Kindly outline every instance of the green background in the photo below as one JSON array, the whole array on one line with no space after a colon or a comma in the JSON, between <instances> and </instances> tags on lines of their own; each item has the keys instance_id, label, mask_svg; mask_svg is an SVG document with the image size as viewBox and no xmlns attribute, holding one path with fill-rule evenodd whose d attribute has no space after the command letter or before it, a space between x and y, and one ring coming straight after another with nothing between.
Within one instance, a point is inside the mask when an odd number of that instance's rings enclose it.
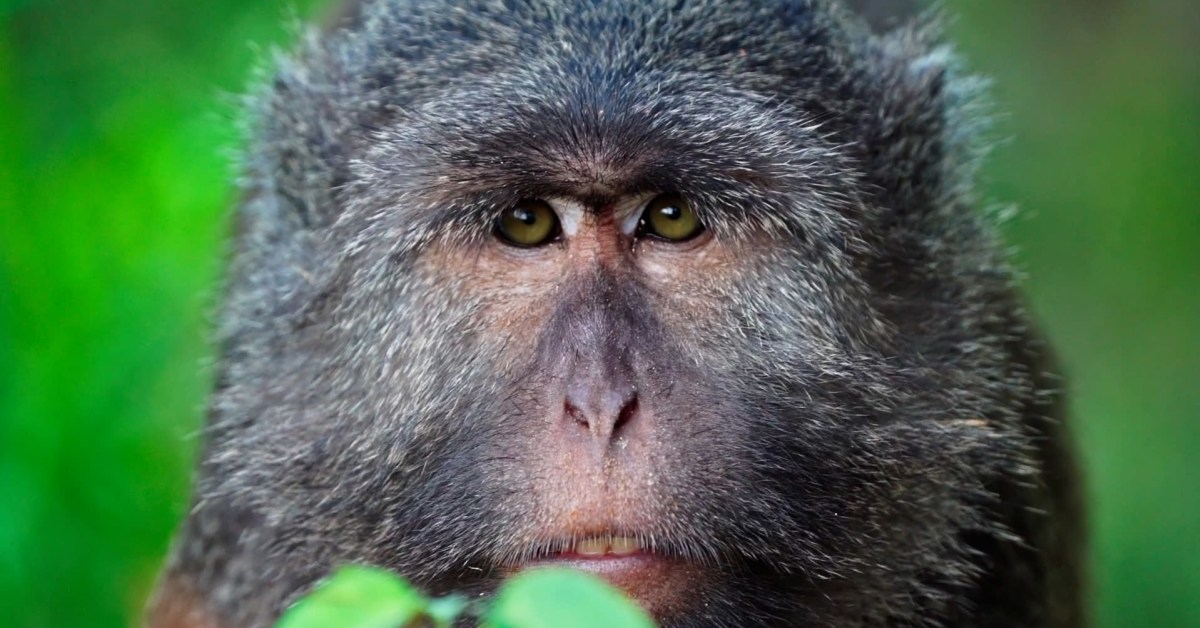
<instances>
[{"instance_id":1,"label":"green background","mask_svg":"<svg viewBox=\"0 0 1200 628\"><path fill-rule=\"evenodd\" d=\"M208 328L231 200L229 157L238 145L236 96L269 57L269 45L289 40L289 22L320 15L319 3L239 0L0 0L0 622L9 626L116 626L133 623L186 503L189 470L210 378ZM953 0L949 31L973 69L994 78L998 145L982 176L990 200L1022 210L1005 227L1029 276L1030 297L1070 371L1078 435L1087 465L1093 514L1096 615L1102 627L1200 625L1200 166L1200 4L1194 0Z\"/></svg>"}]
</instances>

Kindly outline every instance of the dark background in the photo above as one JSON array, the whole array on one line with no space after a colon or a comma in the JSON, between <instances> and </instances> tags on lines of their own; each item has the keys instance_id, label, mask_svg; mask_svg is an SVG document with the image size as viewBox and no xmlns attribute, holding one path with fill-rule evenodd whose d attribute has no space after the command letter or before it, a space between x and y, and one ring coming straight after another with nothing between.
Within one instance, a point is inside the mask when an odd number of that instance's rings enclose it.
<instances>
[{"instance_id":1,"label":"dark background","mask_svg":"<svg viewBox=\"0 0 1200 628\"><path fill-rule=\"evenodd\" d=\"M11 626L115 626L134 623L187 499L188 475L211 373L207 333L232 198L230 157L238 145L236 95L253 81L252 68L269 66L270 44L287 42L297 20L320 15L319 2L266 0L0 0L0 623ZM1020 209L1004 226L1029 277L1028 293L1070 371L1078 436L1086 463L1093 514L1095 605L1099 626L1200 626L1200 118L1200 2L1192 0L947 0L950 34L972 69L994 79L997 145L981 181L994 205Z\"/></svg>"}]
</instances>

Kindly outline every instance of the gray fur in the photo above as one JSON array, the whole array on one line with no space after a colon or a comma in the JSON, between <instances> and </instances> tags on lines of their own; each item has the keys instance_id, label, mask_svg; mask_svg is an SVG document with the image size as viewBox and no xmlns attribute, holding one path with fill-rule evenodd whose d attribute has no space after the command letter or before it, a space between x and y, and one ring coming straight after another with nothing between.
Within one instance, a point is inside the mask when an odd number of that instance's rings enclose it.
<instances>
[{"instance_id":1,"label":"gray fur","mask_svg":"<svg viewBox=\"0 0 1200 628\"><path fill-rule=\"evenodd\" d=\"M336 563L363 562L389 566L431 590L487 590L493 566L524 550L522 487L534 481L512 442L548 364L571 351L576 335L517 349L481 325L482 300L421 264L428 246L438 238L468 246L489 237L495 212L519 197L604 186L634 189L671 184L693 196L710 230L747 251L736 283L713 283L710 319L613 331L604 336L642 369L662 373L694 423L678 424L661 483L676 509L661 523L662 550L702 561L723 575L687 615L668 618L670 625L957 626L1082 627L1081 520L1057 377L1014 288L1014 273L971 189L977 156L976 82L964 76L933 28L921 23L877 36L838 6L818 0L382 0L364 4L347 27L312 36L257 98L236 243L220 328L221 360L192 507L168 572L201 594L209 611L228 626L264 626ZM575 329L590 316L645 322L683 296L653 294L599 279L576 288L587 312L537 324Z\"/></svg>"}]
</instances>

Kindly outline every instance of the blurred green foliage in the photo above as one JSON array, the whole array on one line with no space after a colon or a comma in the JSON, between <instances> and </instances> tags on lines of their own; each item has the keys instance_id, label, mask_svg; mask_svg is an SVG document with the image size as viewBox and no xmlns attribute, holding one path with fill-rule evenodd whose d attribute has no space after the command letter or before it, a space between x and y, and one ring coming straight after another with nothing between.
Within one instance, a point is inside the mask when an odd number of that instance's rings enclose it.
<instances>
[{"instance_id":1,"label":"blurred green foliage","mask_svg":"<svg viewBox=\"0 0 1200 628\"><path fill-rule=\"evenodd\" d=\"M209 380L207 326L221 267L233 172L226 155L237 149L235 98L267 56L259 46L287 41L289 16L319 16L319 1L173 0L0 0L0 614L11 627L132 625L187 502L188 477ZM1077 431L1087 466L1092 500L1097 619L1100 626L1200 626L1200 496L1195 452L1200 451L1200 42L1200 3L1190 0L948 0L951 36L974 70L994 78L998 145L982 175L988 200L1023 210L1006 228L1029 275L1029 295L1071 374Z\"/></svg>"},{"instance_id":2,"label":"blurred green foliage","mask_svg":"<svg viewBox=\"0 0 1200 628\"><path fill-rule=\"evenodd\" d=\"M410 584L389 571L374 567L356 566L344 566L316 586L315 590L287 609L274 628L405 628L429 619L427 611L432 602ZM435 628L448 628L466 605L461 599L450 598L453 602L453 610L450 617L432 622Z\"/></svg>"},{"instance_id":3,"label":"blurred green foliage","mask_svg":"<svg viewBox=\"0 0 1200 628\"><path fill-rule=\"evenodd\" d=\"M644 610L631 601L619 590L597 576L570 569L547 567L525 570L505 581L493 599L482 606L458 595L430 599L398 576L383 569L352 565L341 567L285 612L275 628L397 628L428 624L436 628L449 628L464 617L478 621L483 628L653 628L654 624Z\"/></svg>"},{"instance_id":4,"label":"blurred green foliage","mask_svg":"<svg viewBox=\"0 0 1200 628\"><path fill-rule=\"evenodd\" d=\"M653 628L654 624L644 610L632 602L620 591L594 575L560 568L538 568L524 571L505 581L500 588L492 605L483 615L482 628L607 628L611 627L632 628Z\"/></svg>"}]
</instances>

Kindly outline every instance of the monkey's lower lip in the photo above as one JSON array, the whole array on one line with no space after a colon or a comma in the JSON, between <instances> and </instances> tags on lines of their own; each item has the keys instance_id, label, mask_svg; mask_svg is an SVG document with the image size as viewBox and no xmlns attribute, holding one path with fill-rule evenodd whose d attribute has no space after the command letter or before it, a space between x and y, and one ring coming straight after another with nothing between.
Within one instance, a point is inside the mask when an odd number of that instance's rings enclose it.
<instances>
[{"instance_id":1,"label":"monkey's lower lip","mask_svg":"<svg viewBox=\"0 0 1200 628\"><path fill-rule=\"evenodd\" d=\"M551 566L571 568L598 576L620 589L658 619L688 606L690 597L695 594L703 575L698 565L676 558L640 551L631 553L622 554L583 555L576 553L563 553L550 556L531 563L525 567Z\"/></svg>"}]
</instances>

